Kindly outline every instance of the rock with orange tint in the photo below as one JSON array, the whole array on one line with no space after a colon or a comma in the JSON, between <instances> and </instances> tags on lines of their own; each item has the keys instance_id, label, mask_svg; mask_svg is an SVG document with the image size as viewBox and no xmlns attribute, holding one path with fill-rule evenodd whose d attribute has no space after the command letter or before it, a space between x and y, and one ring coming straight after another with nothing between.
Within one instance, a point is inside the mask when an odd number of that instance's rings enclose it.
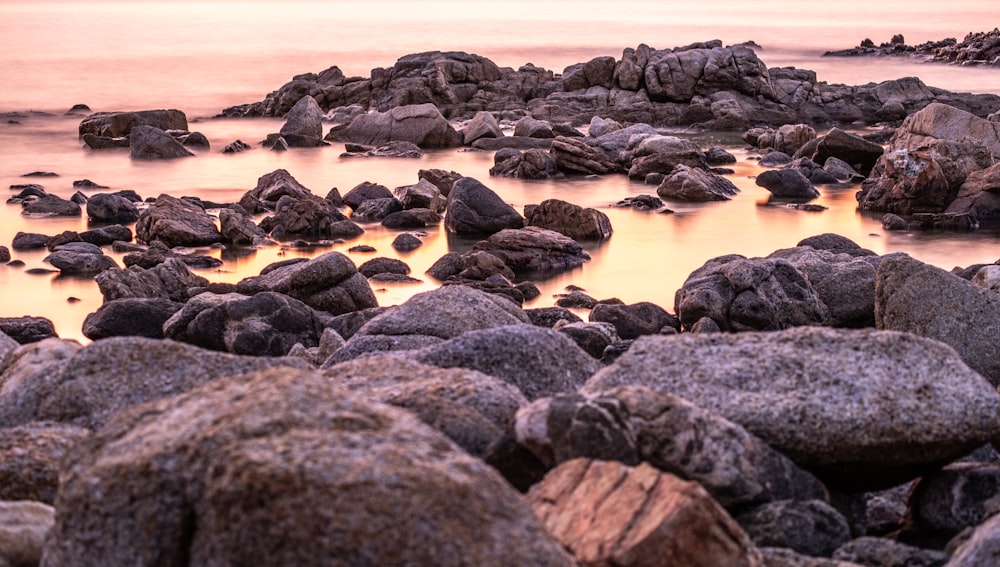
<instances>
[{"instance_id":1,"label":"rock with orange tint","mask_svg":"<svg viewBox=\"0 0 1000 567\"><path fill-rule=\"evenodd\" d=\"M528 498L534 510L549 531L584 565L625 567L650 565L740 567L760 566L762 560L759 552L736 522L697 483L684 481L645 464L633 468L617 462L576 459L558 466L529 492Z\"/></svg>"}]
</instances>

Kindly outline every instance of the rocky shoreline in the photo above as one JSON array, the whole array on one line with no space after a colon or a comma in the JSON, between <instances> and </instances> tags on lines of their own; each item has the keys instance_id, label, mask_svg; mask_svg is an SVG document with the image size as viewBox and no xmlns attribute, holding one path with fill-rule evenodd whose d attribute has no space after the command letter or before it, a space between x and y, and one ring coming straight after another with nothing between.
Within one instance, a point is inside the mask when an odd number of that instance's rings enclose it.
<instances>
[{"instance_id":1,"label":"rocky shoreline","mask_svg":"<svg viewBox=\"0 0 1000 567\"><path fill-rule=\"evenodd\" d=\"M848 57L867 56L887 56L920 57L930 62L954 64L965 66L1000 67L1000 28L991 31L970 33L960 42L954 38L926 42L918 45L906 45L904 36L900 34L893 36L890 41L876 45L872 40L867 38L858 46L850 49L826 52L824 56Z\"/></svg>"},{"instance_id":2,"label":"rocky shoreline","mask_svg":"<svg viewBox=\"0 0 1000 567\"><path fill-rule=\"evenodd\" d=\"M539 292L531 280L574 268L590 259L582 244L606 241L614 229L602 212L552 198L516 211L482 181L449 170L421 170L415 184L391 189L373 182L319 196L281 169L263 175L236 204L108 191L81 182L79 196L65 201L27 183L15 198L27 215L87 215L96 228L82 233L18 234L12 248L47 247L55 269L96 280L105 302L83 325L89 345L61 339L43 318L0 320L0 565L202 564L637 565L988 565L1000 558L1000 440L999 269L996 263L945 271L901 254L878 255L835 233L818 235L760 258L715 257L689 275L670 306L596 298L572 289L552 307L523 308ZM226 116L282 116L285 125L259 145L275 152L339 142L357 159L405 158L435 147L463 146L495 153L491 175L533 178L626 174L656 189L621 205L660 210L673 200L728 200L737 189L726 177L734 156L664 132L669 126L738 129L770 169L756 179L779 202L806 207L827 185L858 185L859 209L883 214L886 229L970 229L1000 220L1000 96L951 94L910 79L857 87L820 84L809 71L764 68L750 47L710 42L667 51L640 48L568 68L561 76L536 68L502 69L477 55L433 52L409 56L365 79L345 78L335 70L300 76L259 102L225 111ZM441 286L395 306L378 306L371 283L412 279L405 262L379 257L359 266L339 251L278 262L234 284L213 283L191 270L217 260L188 253L192 247L323 246L356 238L373 223L399 232L394 247L421 246L421 231L434 227L479 240L467 253L449 252L427 272ZM78 130L88 150L128 147L130 159L193 159L210 148L177 109L89 115ZM841 128L861 123L885 125L883 137L865 138ZM124 269L103 253L108 246L127 252ZM247 151L254 147L237 140L221 151Z\"/></svg>"}]
</instances>

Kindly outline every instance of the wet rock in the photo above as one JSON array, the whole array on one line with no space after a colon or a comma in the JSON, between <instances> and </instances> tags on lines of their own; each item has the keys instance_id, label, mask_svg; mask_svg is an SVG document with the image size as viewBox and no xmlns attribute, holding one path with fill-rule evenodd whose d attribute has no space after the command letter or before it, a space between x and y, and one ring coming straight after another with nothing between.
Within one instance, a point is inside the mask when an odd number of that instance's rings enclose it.
<instances>
[{"instance_id":1,"label":"wet rock","mask_svg":"<svg viewBox=\"0 0 1000 567\"><path fill-rule=\"evenodd\" d=\"M978 220L987 221L1000 220L1000 164L996 164L984 169L971 172L959 188L954 200L950 203L945 211L946 214L968 215Z\"/></svg>"},{"instance_id":2,"label":"wet rock","mask_svg":"<svg viewBox=\"0 0 1000 567\"><path fill-rule=\"evenodd\" d=\"M875 303L876 326L881 329L909 332L943 342L953 347L967 364L995 385L1000 384L1000 359L997 355L994 339L1000 324L994 313L1000 313L1000 298L997 294L947 272L904 255L894 255L884 258L876 274Z\"/></svg>"},{"instance_id":3,"label":"wet rock","mask_svg":"<svg viewBox=\"0 0 1000 567\"><path fill-rule=\"evenodd\" d=\"M214 257L192 253L179 253L167 248L160 241L155 241L152 245L148 246L137 245L125 254L123 261L126 267L136 266L148 269L163 263L169 259L174 258L179 260L192 269L207 268L216 268L222 265L222 261Z\"/></svg>"},{"instance_id":4,"label":"wet rock","mask_svg":"<svg viewBox=\"0 0 1000 567\"><path fill-rule=\"evenodd\" d=\"M641 139L633 148L630 140L628 153L631 164L627 173L630 179L643 179L647 174L656 172L668 174L678 165L684 165L697 169L709 169L703 153L697 145L690 141L673 136L652 135Z\"/></svg>"},{"instance_id":5,"label":"wet rock","mask_svg":"<svg viewBox=\"0 0 1000 567\"><path fill-rule=\"evenodd\" d=\"M208 280L193 273L179 258L168 258L163 262L150 268L131 266L124 270L113 268L96 275L95 280L106 302L129 298L149 298L168 299L174 302L183 303L189 299L189 290L208 286Z\"/></svg>"},{"instance_id":6,"label":"wet rock","mask_svg":"<svg viewBox=\"0 0 1000 567\"><path fill-rule=\"evenodd\" d=\"M215 225L215 218L208 214L201 208L182 199L163 194L144 211L136 225L136 238L138 242L147 244L156 241L161 241L169 248L180 246L206 246L222 241L222 237Z\"/></svg>"},{"instance_id":7,"label":"wet rock","mask_svg":"<svg viewBox=\"0 0 1000 567\"><path fill-rule=\"evenodd\" d=\"M46 234L18 232L13 238L11 246L14 250L29 250L46 248L49 238Z\"/></svg>"},{"instance_id":8,"label":"wet rock","mask_svg":"<svg viewBox=\"0 0 1000 567\"><path fill-rule=\"evenodd\" d=\"M709 165L714 166L718 166L731 164L735 164L737 161L736 157L720 146L714 146L705 151L705 158Z\"/></svg>"},{"instance_id":9,"label":"wet rock","mask_svg":"<svg viewBox=\"0 0 1000 567\"><path fill-rule=\"evenodd\" d=\"M588 317L591 322L605 322L613 325L619 337L623 339L633 339L643 335L659 334L665 329L671 329L680 332L680 321L665 310L655 304L647 302L642 302L629 305L596 304Z\"/></svg>"},{"instance_id":10,"label":"wet rock","mask_svg":"<svg viewBox=\"0 0 1000 567\"><path fill-rule=\"evenodd\" d=\"M56 497L62 461L73 448L91 433L87 430L76 426L40 423L33 423L17 427L5 428L0 439L0 501L35 501L52 505Z\"/></svg>"},{"instance_id":11,"label":"wet rock","mask_svg":"<svg viewBox=\"0 0 1000 567\"><path fill-rule=\"evenodd\" d=\"M0 501L0 561L6 567L33 566L41 564L45 539L54 522L54 509L50 506L39 502L27 501Z\"/></svg>"},{"instance_id":12,"label":"wet rock","mask_svg":"<svg viewBox=\"0 0 1000 567\"><path fill-rule=\"evenodd\" d=\"M881 145L867 140L857 135L846 132L838 128L832 128L819 142L814 153L810 158L816 163L825 165L828 159L832 157L842 160L863 175L867 175L885 152Z\"/></svg>"},{"instance_id":13,"label":"wet rock","mask_svg":"<svg viewBox=\"0 0 1000 567\"><path fill-rule=\"evenodd\" d=\"M536 227L530 226L523 229L506 229L496 233L485 240L477 242L472 250L486 252L498 258L517 274L549 273L574 269L590 259L579 243L572 239L556 232Z\"/></svg>"},{"instance_id":14,"label":"wet rock","mask_svg":"<svg viewBox=\"0 0 1000 567\"><path fill-rule=\"evenodd\" d=\"M21 316L23 317L0 317L0 331L13 340L22 345L38 342L48 338L54 338L58 336L56 333L53 323L49 319L41 317Z\"/></svg>"},{"instance_id":15,"label":"wet rock","mask_svg":"<svg viewBox=\"0 0 1000 567\"><path fill-rule=\"evenodd\" d=\"M387 158L401 158L414 159L422 157L424 154L420 147L411 142L405 141L393 141L373 147L349 143L345 144L345 152L340 157Z\"/></svg>"},{"instance_id":16,"label":"wet rock","mask_svg":"<svg viewBox=\"0 0 1000 567\"><path fill-rule=\"evenodd\" d=\"M381 224L387 228L400 230L424 228L430 226L436 226L441 222L442 218L439 214L429 209L422 209L416 208L391 213L384 218Z\"/></svg>"},{"instance_id":17,"label":"wet rock","mask_svg":"<svg viewBox=\"0 0 1000 567\"><path fill-rule=\"evenodd\" d=\"M288 112L286 116L286 121L281 128L279 133L288 141L294 140L294 147L313 147L321 145L323 136L323 112L313 97L307 95L301 98Z\"/></svg>"},{"instance_id":18,"label":"wet rock","mask_svg":"<svg viewBox=\"0 0 1000 567\"><path fill-rule=\"evenodd\" d=\"M610 237L613 231L607 215L593 208L584 208L574 204L556 199L548 199L536 206L526 207L525 222L526 226L535 226L557 232L575 240L604 240Z\"/></svg>"},{"instance_id":19,"label":"wet rock","mask_svg":"<svg viewBox=\"0 0 1000 567\"><path fill-rule=\"evenodd\" d=\"M841 182L847 182L852 183L859 182L864 180L864 176L855 170L851 165L839 158L831 156L827 158L823 166L823 170L836 179Z\"/></svg>"},{"instance_id":20,"label":"wet rock","mask_svg":"<svg viewBox=\"0 0 1000 567\"><path fill-rule=\"evenodd\" d=\"M240 153L252 149L252 146L238 139L222 148L222 153L228 153L226 154L236 153Z\"/></svg>"},{"instance_id":21,"label":"wet rock","mask_svg":"<svg viewBox=\"0 0 1000 567\"><path fill-rule=\"evenodd\" d=\"M136 336L152 338L164 338L163 325L172 315L181 309L182 304L163 298L124 298L107 302L100 306L97 311L88 315L83 322L82 331L87 338L94 340L115 336Z\"/></svg>"},{"instance_id":22,"label":"wet rock","mask_svg":"<svg viewBox=\"0 0 1000 567\"><path fill-rule=\"evenodd\" d=\"M475 179L466 177L456 181L448 197L445 219L445 229L458 234L477 235L492 234L504 229L520 229L525 221L516 210L505 202L494 192Z\"/></svg>"},{"instance_id":23,"label":"wet rock","mask_svg":"<svg viewBox=\"0 0 1000 567\"><path fill-rule=\"evenodd\" d=\"M494 156L496 164L489 171L490 175L496 177L505 177L525 179L548 179L559 175L556 160L550 152L540 149L528 149L522 152L515 150L500 150Z\"/></svg>"},{"instance_id":24,"label":"wet rock","mask_svg":"<svg viewBox=\"0 0 1000 567\"><path fill-rule=\"evenodd\" d=\"M800 149L807 143L816 138L816 130L807 124L788 124L775 129L766 127L760 128L754 128L744 133L741 138L752 146L761 149L771 149L791 155Z\"/></svg>"},{"instance_id":25,"label":"wet rock","mask_svg":"<svg viewBox=\"0 0 1000 567\"><path fill-rule=\"evenodd\" d=\"M309 195L298 199L286 198L279 200L275 207L275 214L265 218L260 223L259 228L278 239L287 240L301 236L314 238L326 236L332 237L333 226L349 219L342 213L328 200L314 195Z\"/></svg>"},{"instance_id":26,"label":"wet rock","mask_svg":"<svg viewBox=\"0 0 1000 567\"><path fill-rule=\"evenodd\" d=\"M410 268L406 263L396 259L388 258L376 258L366 262L358 267L358 272L369 278L375 275L387 273L406 275L410 273Z\"/></svg>"},{"instance_id":27,"label":"wet rock","mask_svg":"<svg viewBox=\"0 0 1000 567\"><path fill-rule=\"evenodd\" d=\"M266 291L281 293L298 300L315 309L336 315L377 306L377 301L365 277L357 272L355 265L347 256L338 252L330 252L307 261L269 266L262 271L260 275L243 279L237 285L237 292L246 295L252 295Z\"/></svg>"},{"instance_id":28,"label":"wet rock","mask_svg":"<svg viewBox=\"0 0 1000 567\"><path fill-rule=\"evenodd\" d=\"M504 136L499 124L493 114L489 112L481 111L475 114L462 131L463 145L470 145L475 141L484 138L500 138Z\"/></svg>"},{"instance_id":29,"label":"wet rock","mask_svg":"<svg viewBox=\"0 0 1000 567\"><path fill-rule=\"evenodd\" d=\"M765 504L749 512L738 515L736 519L756 545L763 547L784 547L809 556L829 557L838 548L850 539L850 530L846 519L829 504L819 500L785 500Z\"/></svg>"},{"instance_id":30,"label":"wet rock","mask_svg":"<svg viewBox=\"0 0 1000 567\"><path fill-rule=\"evenodd\" d=\"M693 168L679 163L673 170L659 185L656 191L659 196L665 199L700 202L728 200L739 192L738 188L724 177L701 169Z\"/></svg>"},{"instance_id":31,"label":"wet rock","mask_svg":"<svg viewBox=\"0 0 1000 567\"><path fill-rule=\"evenodd\" d=\"M410 233L403 233L395 237L391 245L395 250L402 252L408 252L420 247L423 243L418 237Z\"/></svg>"},{"instance_id":32,"label":"wet rock","mask_svg":"<svg viewBox=\"0 0 1000 567\"><path fill-rule=\"evenodd\" d=\"M253 222L253 217L233 209L221 209L219 213L220 225L220 232L223 237L223 242L239 246L252 245L267 239L267 234Z\"/></svg>"},{"instance_id":33,"label":"wet rock","mask_svg":"<svg viewBox=\"0 0 1000 567\"><path fill-rule=\"evenodd\" d=\"M461 136L451 126L448 121L433 104L427 103L394 107L385 112L375 112L358 115L345 124L333 126L325 139L329 141L350 142L376 146L395 141L411 142L421 147L448 147L461 145Z\"/></svg>"},{"instance_id":34,"label":"wet rock","mask_svg":"<svg viewBox=\"0 0 1000 567\"><path fill-rule=\"evenodd\" d=\"M651 195L642 194L632 197L628 197L616 203L615 207L629 207L637 210L644 211L657 210L664 207L664 202L660 199Z\"/></svg>"},{"instance_id":35,"label":"wet rock","mask_svg":"<svg viewBox=\"0 0 1000 567\"><path fill-rule=\"evenodd\" d=\"M0 262L5 263L11 261L11 256L9 248L5 246L0 246Z\"/></svg>"},{"instance_id":36,"label":"wet rock","mask_svg":"<svg viewBox=\"0 0 1000 567\"><path fill-rule=\"evenodd\" d=\"M343 200L345 204L353 209L357 209L363 202L370 199L393 198L392 192L386 187L377 183L363 182L352 189L344 195Z\"/></svg>"},{"instance_id":37,"label":"wet rock","mask_svg":"<svg viewBox=\"0 0 1000 567\"><path fill-rule=\"evenodd\" d=\"M54 252L46 257L44 261L59 269L63 275L93 276L106 270L119 267L113 258L104 255L100 248L90 244L81 242L58 246ZM88 246L93 246L97 250L77 250L71 244L84 244Z\"/></svg>"},{"instance_id":38,"label":"wet rock","mask_svg":"<svg viewBox=\"0 0 1000 567\"><path fill-rule=\"evenodd\" d=\"M119 224L115 224L85 231L79 234L81 241L90 243L99 246L107 246L112 244L117 241L124 242L130 242L133 237L132 229Z\"/></svg>"},{"instance_id":39,"label":"wet rock","mask_svg":"<svg viewBox=\"0 0 1000 567\"><path fill-rule=\"evenodd\" d=\"M634 468L619 463L577 459L560 465L530 491L528 498L535 513L546 527L581 563L589 565L616 565L671 564L752 566L760 563L759 554L743 531L721 507L698 485L661 472L644 463Z\"/></svg>"},{"instance_id":40,"label":"wet rock","mask_svg":"<svg viewBox=\"0 0 1000 567\"><path fill-rule=\"evenodd\" d=\"M244 194L241 198L239 204L248 213L252 215L267 211L274 210L280 199L286 196L296 200L311 196L311 191L302 185L285 169L278 169L260 177L255 188Z\"/></svg>"},{"instance_id":41,"label":"wet rock","mask_svg":"<svg viewBox=\"0 0 1000 567\"><path fill-rule=\"evenodd\" d=\"M360 223L380 222L390 215L402 211L403 207L399 200L393 197L368 199L360 203L358 207L354 209L351 218Z\"/></svg>"},{"instance_id":42,"label":"wet rock","mask_svg":"<svg viewBox=\"0 0 1000 567\"><path fill-rule=\"evenodd\" d=\"M712 259L691 274L676 293L675 311L683 326L689 328L702 317L710 317L723 331L777 330L795 326L814 324L827 325L830 321L829 309L822 301L806 276L785 259L748 259L738 255L730 255Z\"/></svg>"},{"instance_id":43,"label":"wet rock","mask_svg":"<svg viewBox=\"0 0 1000 567\"><path fill-rule=\"evenodd\" d=\"M129 137L130 158L135 159L149 160L158 159L173 159L193 156L194 154L189 151L176 139L167 132L156 127L145 125L137 125L132 128Z\"/></svg>"},{"instance_id":44,"label":"wet rock","mask_svg":"<svg viewBox=\"0 0 1000 567\"><path fill-rule=\"evenodd\" d=\"M738 424L834 486L865 490L881 489L908 481L935 466L962 456L997 434L999 397L984 379L964 365L951 349L938 342L903 333L868 330L842 330L802 327L780 332L727 334L723 333L682 335L671 337L641 337L616 363L596 373L580 391L590 395L623 385L645 385L657 391L679 395ZM906 361L907 380L898 380L901 359Z\"/></svg>"},{"instance_id":45,"label":"wet rock","mask_svg":"<svg viewBox=\"0 0 1000 567\"><path fill-rule=\"evenodd\" d=\"M536 138L556 138L552 130L552 125L546 121L536 119L529 116L525 116L517 121L514 126L513 136Z\"/></svg>"},{"instance_id":46,"label":"wet rock","mask_svg":"<svg viewBox=\"0 0 1000 567\"><path fill-rule=\"evenodd\" d=\"M21 214L26 216L39 217L74 217L81 216L81 210L80 205L71 201L63 199L54 195L47 195L27 203L23 208Z\"/></svg>"},{"instance_id":47,"label":"wet rock","mask_svg":"<svg viewBox=\"0 0 1000 567\"><path fill-rule=\"evenodd\" d=\"M149 110L133 112L103 112L93 114L82 120L79 126L79 133L81 137L88 133L100 136L113 138L129 136L134 126L152 126L164 131L176 130L181 131L188 131L188 125L185 114L179 110L169 109L171 110Z\"/></svg>"},{"instance_id":48,"label":"wet rock","mask_svg":"<svg viewBox=\"0 0 1000 567\"><path fill-rule=\"evenodd\" d=\"M429 209L437 213L443 213L447 202L447 199L433 183L424 179L420 179L417 184L399 187L394 190L395 197L399 200L402 205L404 210L419 208Z\"/></svg>"},{"instance_id":49,"label":"wet rock","mask_svg":"<svg viewBox=\"0 0 1000 567\"><path fill-rule=\"evenodd\" d=\"M586 175L601 175L618 172L622 169L619 164L600 149L590 145L582 139L559 136L553 141L550 152L559 170L568 173Z\"/></svg>"},{"instance_id":50,"label":"wet rock","mask_svg":"<svg viewBox=\"0 0 1000 567\"><path fill-rule=\"evenodd\" d=\"M819 193L807 178L797 169L768 170L758 175L756 179L756 184L768 190L774 198L785 199L813 199L819 196Z\"/></svg>"}]
</instances>

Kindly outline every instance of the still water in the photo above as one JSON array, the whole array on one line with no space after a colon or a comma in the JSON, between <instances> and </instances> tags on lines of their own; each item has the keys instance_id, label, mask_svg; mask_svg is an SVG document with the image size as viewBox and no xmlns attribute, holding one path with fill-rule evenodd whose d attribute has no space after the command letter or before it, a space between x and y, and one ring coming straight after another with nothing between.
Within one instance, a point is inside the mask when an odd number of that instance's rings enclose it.
<instances>
[{"instance_id":1,"label":"still water","mask_svg":"<svg viewBox=\"0 0 1000 567\"><path fill-rule=\"evenodd\" d=\"M856 212L855 186L820 188L826 212L808 213L766 204L768 193L752 182L759 169L734 135L699 135L702 146L724 144L739 160L731 179L743 192L731 202L691 205L671 202L672 215L612 208L619 199L655 190L621 176L532 182L488 177L492 154L451 150L432 151L419 160L339 158L342 146L274 153L260 149L224 156L220 148L238 138L253 144L281 127L280 120L211 120L224 106L258 100L294 75L338 65L348 74L362 75L415 51L457 49L478 53L509 67L531 62L554 70L601 55L620 55L622 48L643 42L661 48L717 38L731 44L753 39L764 47L759 53L767 65L815 69L822 81L853 84L919 75L927 84L960 91L1000 92L1000 71L931 65L909 60L833 59L820 57L823 51L853 46L867 36L878 42L902 32L911 44L991 28L1000 20L1000 11L992 1L964 2L960 15L925 0L909 1L903 11L886 2L872 8L853 0L803 14L796 3L772 2L767 9L744 2L617 2L612 13L606 3L514 0L502 3L433 2L402 2L0 3L0 112L18 112L0 120L0 187L37 181L49 192L69 198L74 180L87 178L115 190L132 189L144 197L193 195L215 202L235 201L265 174L282 167L319 196L336 186L343 193L365 180L393 187L416 183L418 169L443 168L478 178L517 208L552 197L600 209L610 216L615 232L609 241L587 247L592 259L577 270L538 283L543 295L527 307L547 306L571 283L598 298L617 297L627 302L650 301L672 310L674 293L689 273L713 256L734 253L758 257L818 233L837 232L879 253L902 251L945 268L1000 258L997 234L990 229L967 234L884 233L877 219ZM213 147L194 158L164 162L132 162L125 152L83 150L75 132L80 118L62 116L75 103L87 103L94 111L176 108L186 111L192 128L207 135ZM380 255L407 262L422 284L375 286L380 305L391 305L437 285L422 273L442 254L469 246L438 227L426 231L421 249L401 255L389 246L396 232L367 224L360 239L308 252L266 247L248 255L204 250L224 260L223 268L200 272L211 281L235 282L279 259L342 250L358 264ZM38 315L53 319L61 336L85 340L79 330L84 317L98 308L102 298L93 281L25 273L44 266L44 252L12 253L25 267L0 266L0 316ZM18 231L50 233L88 229L85 219L24 219L14 204L0 206L0 245L8 245ZM54 171L60 177L29 179L20 176L31 171ZM376 254L349 253L347 249L360 243L376 247Z\"/></svg>"}]
</instances>

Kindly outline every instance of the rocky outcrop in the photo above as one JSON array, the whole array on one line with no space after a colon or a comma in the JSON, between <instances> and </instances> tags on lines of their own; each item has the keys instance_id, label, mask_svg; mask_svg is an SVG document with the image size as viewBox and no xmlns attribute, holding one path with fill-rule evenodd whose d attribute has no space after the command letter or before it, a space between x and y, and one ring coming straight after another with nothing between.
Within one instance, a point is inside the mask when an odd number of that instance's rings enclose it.
<instances>
[{"instance_id":1,"label":"rocky outcrop","mask_svg":"<svg viewBox=\"0 0 1000 567\"><path fill-rule=\"evenodd\" d=\"M613 232L610 221L606 214L592 208L584 208L565 201L554 199L548 199L535 206L526 206L525 217L525 226L535 226L557 232L575 240L604 240L610 237Z\"/></svg>"},{"instance_id":2,"label":"rocky outcrop","mask_svg":"<svg viewBox=\"0 0 1000 567\"><path fill-rule=\"evenodd\" d=\"M965 365L953 350L939 342L900 332L803 327L774 333L691 334L674 337L641 337L613 364L594 375L580 391L588 396L624 385L644 385L658 391L681 396L740 425L833 486L865 490L885 488L919 476L928 469L962 456L998 434L1000 398L989 383ZM906 360L906 380L899 379L900 360Z\"/></svg>"},{"instance_id":3,"label":"rocky outcrop","mask_svg":"<svg viewBox=\"0 0 1000 567\"><path fill-rule=\"evenodd\" d=\"M79 126L79 134L82 138L86 133L109 138L126 137L130 135L133 128L137 126L151 126L164 131L176 130L181 131L188 131L188 125L185 114L179 110L151 110L131 112L103 112L93 114L82 120Z\"/></svg>"},{"instance_id":4,"label":"rocky outcrop","mask_svg":"<svg viewBox=\"0 0 1000 567\"><path fill-rule=\"evenodd\" d=\"M497 194L475 179L466 177L455 182L448 196L444 226L448 231L466 235L488 235L504 229L517 229L523 226L524 220L516 210L500 198Z\"/></svg>"},{"instance_id":5,"label":"rocky outcrop","mask_svg":"<svg viewBox=\"0 0 1000 567\"><path fill-rule=\"evenodd\" d=\"M180 246L206 246L222 241L222 236L215 225L215 218L206 213L204 209L188 201L164 194L159 196L142 214L136 225L136 240L141 243L163 242L168 248Z\"/></svg>"},{"instance_id":6,"label":"rocky outcrop","mask_svg":"<svg viewBox=\"0 0 1000 567\"><path fill-rule=\"evenodd\" d=\"M355 265L347 256L338 252L330 252L308 260L295 260L268 266L257 276L245 278L236 285L237 292L247 296L267 291L277 292L298 300L314 309L336 315L377 306L377 301L365 277L357 272Z\"/></svg>"},{"instance_id":7,"label":"rocky outcrop","mask_svg":"<svg viewBox=\"0 0 1000 567\"><path fill-rule=\"evenodd\" d=\"M376 146L398 141L409 142L421 147L447 147L461 145L461 137L432 103L393 107L385 112L378 112L359 115L346 124L333 126L325 139L330 141L347 142Z\"/></svg>"}]
</instances>

